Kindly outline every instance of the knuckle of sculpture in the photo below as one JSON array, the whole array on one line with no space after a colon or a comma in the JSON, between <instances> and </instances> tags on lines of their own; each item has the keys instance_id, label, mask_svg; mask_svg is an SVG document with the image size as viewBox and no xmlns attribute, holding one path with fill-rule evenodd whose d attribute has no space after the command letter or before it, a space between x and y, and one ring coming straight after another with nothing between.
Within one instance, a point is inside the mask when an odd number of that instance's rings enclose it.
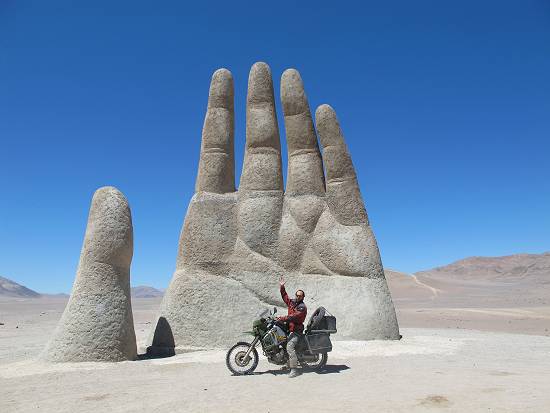
<instances>
[{"instance_id":1,"label":"knuckle of sculpture","mask_svg":"<svg viewBox=\"0 0 550 413\"><path fill-rule=\"evenodd\" d=\"M287 87L283 92L282 102L284 117L286 118L291 119L298 116L304 116L310 117L309 107L307 103L307 98L303 92L297 92L289 91Z\"/></svg>"},{"instance_id":2,"label":"knuckle of sculpture","mask_svg":"<svg viewBox=\"0 0 550 413\"><path fill-rule=\"evenodd\" d=\"M280 161L279 154L271 151L257 151L253 156L249 156L245 158L243 173L241 177L241 186L238 190L259 191L282 190L282 178L279 166Z\"/></svg>"},{"instance_id":3,"label":"knuckle of sculpture","mask_svg":"<svg viewBox=\"0 0 550 413\"><path fill-rule=\"evenodd\" d=\"M313 124L309 116L309 112L287 117L285 119L285 127L289 146L293 149L300 149L316 147L316 139Z\"/></svg>"},{"instance_id":4,"label":"knuckle of sculpture","mask_svg":"<svg viewBox=\"0 0 550 413\"><path fill-rule=\"evenodd\" d=\"M217 263L227 260L232 251L237 234L237 226L235 213L237 200L236 193L220 194L205 192L195 195L190 204L181 234L179 243L177 268L192 264L203 266L209 263Z\"/></svg>"},{"instance_id":5,"label":"knuckle of sculpture","mask_svg":"<svg viewBox=\"0 0 550 413\"><path fill-rule=\"evenodd\" d=\"M213 147L219 147L229 151L230 139L232 131L228 126L231 121L231 115L225 110L216 110L216 111L208 114L205 119L204 128L204 137L206 142L202 143L204 148Z\"/></svg>"},{"instance_id":6,"label":"knuckle of sculpture","mask_svg":"<svg viewBox=\"0 0 550 413\"><path fill-rule=\"evenodd\" d=\"M249 117L249 123L247 129L247 147L251 148L258 147L271 147L279 150L277 143L279 140L278 128L273 117L267 116L263 113L257 113L251 110Z\"/></svg>"}]
</instances>

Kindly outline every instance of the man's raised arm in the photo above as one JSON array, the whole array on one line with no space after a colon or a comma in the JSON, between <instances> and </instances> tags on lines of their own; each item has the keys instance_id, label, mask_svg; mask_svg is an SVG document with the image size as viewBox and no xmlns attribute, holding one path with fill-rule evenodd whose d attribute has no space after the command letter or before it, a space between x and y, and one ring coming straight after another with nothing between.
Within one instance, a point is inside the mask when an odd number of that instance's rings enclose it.
<instances>
[{"instance_id":1,"label":"man's raised arm","mask_svg":"<svg viewBox=\"0 0 550 413\"><path fill-rule=\"evenodd\" d=\"M286 292L285 286L285 281L282 275L280 278L279 284L280 282L280 290L281 296L286 305L289 306L290 304L290 300Z\"/></svg>"}]
</instances>

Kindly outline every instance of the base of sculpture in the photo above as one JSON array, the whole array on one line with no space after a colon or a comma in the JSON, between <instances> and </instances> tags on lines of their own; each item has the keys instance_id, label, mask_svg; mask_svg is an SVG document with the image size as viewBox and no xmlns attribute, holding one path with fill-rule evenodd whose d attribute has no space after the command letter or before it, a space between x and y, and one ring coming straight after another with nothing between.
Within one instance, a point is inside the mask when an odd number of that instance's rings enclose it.
<instances>
[{"instance_id":1,"label":"base of sculpture","mask_svg":"<svg viewBox=\"0 0 550 413\"><path fill-rule=\"evenodd\" d=\"M282 314L286 314L279 292L278 281L278 274L243 272L225 277L198 272L193 273L180 271L175 273L170 289L172 294L166 295L161 305L160 314L177 350L179 348L224 348L246 337L243 332L251 329L252 323L262 310L276 306ZM308 318L318 306L323 306L339 319L337 339L360 340L387 339L400 339L399 330L393 304L384 278L371 279L364 277L327 276L310 274L306 275L286 274L288 293L296 289L303 289L307 295L305 301L309 311ZM152 347L163 347L163 341L150 337Z\"/></svg>"}]
</instances>

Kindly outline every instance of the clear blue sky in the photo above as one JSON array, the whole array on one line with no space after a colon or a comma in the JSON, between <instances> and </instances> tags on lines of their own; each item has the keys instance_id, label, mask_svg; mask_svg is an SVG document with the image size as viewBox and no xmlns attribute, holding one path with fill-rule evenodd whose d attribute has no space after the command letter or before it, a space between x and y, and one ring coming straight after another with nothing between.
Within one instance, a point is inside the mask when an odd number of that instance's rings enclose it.
<instances>
[{"instance_id":1,"label":"clear blue sky","mask_svg":"<svg viewBox=\"0 0 550 413\"><path fill-rule=\"evenodd\" d=\"M355 165L385 266L412 272L471 256L550 251L550 4L547 0L339 2L244 2L110 1L0 0L0 274L41 292L68 292L74 279L92 193L100 186L114 185L124 192L132 206L135 240L132 283L166 287L174 270L179 232L194 185L210 76L220 66L231 70L235 79L237 177L242 164L246 86L249 67L256 61L265 61L271 66L277 91L283 69L294 66L301 72L312 107L329 102L338 113Z\"/></svg>"}]
</instances>

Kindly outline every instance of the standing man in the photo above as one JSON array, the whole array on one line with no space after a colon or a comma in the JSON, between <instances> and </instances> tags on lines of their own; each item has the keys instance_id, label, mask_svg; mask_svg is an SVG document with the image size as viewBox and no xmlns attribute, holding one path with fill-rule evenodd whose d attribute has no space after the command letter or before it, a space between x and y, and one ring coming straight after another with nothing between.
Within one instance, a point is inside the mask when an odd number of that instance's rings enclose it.
<instances>
[{"instance_id":1,"label":"standing man","mask_svg":"<svg viewBox=\"0 0 550 413\"><path fill-rule=\"evenodd\" d=\"M295 299L289 299L285 289L285 280L281 275L280 282L280 292L283 300L288 308L288 315L276 318L278 321L287 322L289 323L289 330L290 332L287 343L287 350L289 357L289 365L291 370L288 378L294 378L302 373L298 370L298 360L296 352L296 348L303 333L304 329L304 323L307 313L307 308L304 302L303 302L305 295L304 291L300 289L295 292Z\"/></svg>"}]
</instances>

